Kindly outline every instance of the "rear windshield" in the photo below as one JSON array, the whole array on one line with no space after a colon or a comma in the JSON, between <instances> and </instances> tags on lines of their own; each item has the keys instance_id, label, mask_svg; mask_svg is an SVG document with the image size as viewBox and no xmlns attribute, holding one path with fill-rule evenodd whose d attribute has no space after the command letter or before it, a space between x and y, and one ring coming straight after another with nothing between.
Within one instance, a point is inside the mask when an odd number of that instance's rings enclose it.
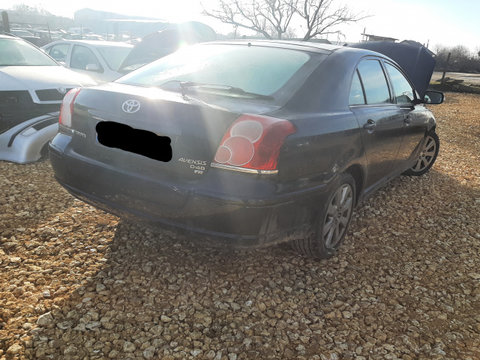
<instances>
[{"instance_id":1,"label":"rear windshield","mask_svg":"<svg viewBox=\"0 0 480 360\"><path fill-rule=\"evenodd\" d=\"M0 39L0 66L56 66L59 65L42 51L22 40L12 39L4 39Z\"/></svg>"},{"instance_id":2,"label":"rear windshield","mask_svg":"<svg viewBox=\"0 0 480 360\"><path fill-rule=\"evenodd\" d=\"M249 93L269 96L281 89L310 58L309 53L287 49L240 45L195 45L180 50L121 78L118 82L133 85L163 87L167 84L179 82L201 84L206 84L237 88Z\"/></svg>"}]
</instances>

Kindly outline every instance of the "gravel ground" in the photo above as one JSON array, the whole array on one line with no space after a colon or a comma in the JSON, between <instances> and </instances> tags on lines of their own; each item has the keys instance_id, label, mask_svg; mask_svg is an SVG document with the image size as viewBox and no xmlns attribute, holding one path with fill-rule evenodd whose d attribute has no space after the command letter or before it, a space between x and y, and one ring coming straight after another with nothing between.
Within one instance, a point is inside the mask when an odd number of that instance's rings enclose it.
<instances>
[{"instance_id":1,"label":"gravel ground","mask_svg":"<svg viewBox=\"0 0 480 360\"><path fill-rule=\"evenodd\" d=\"M45 162L21 166L0 161L0 359L280 359L480 359L480 121L478 116L480 96L448 94L446 103L433 108L439 123L438 130L442 142L439 158L431 172L420 178L399 177L359 206L344 244L337 256L327 261L315 261L298 256L286 246L249 251L206 248L187 236L128 223L73 199L53 180L50 164Z\"/></svg>"}]
</instances>

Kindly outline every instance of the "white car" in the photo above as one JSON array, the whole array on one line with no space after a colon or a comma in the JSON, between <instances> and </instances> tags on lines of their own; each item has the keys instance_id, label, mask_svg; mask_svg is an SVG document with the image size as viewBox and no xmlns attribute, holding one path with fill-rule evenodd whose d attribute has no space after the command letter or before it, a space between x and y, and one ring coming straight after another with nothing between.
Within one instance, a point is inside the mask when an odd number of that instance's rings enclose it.
<instances>
[{"instance_id":1,"label":"white car","mask_svg":"<svg viewBox=\"0 0 480 360\"><path fill-rule=\"evenodd\" d=\"M50 56L67 67L75 71L89 75L98 82L107 82L114 81L123 75L117 71L121 64L133 47L133 45L121 42L78 40L59 40L46 45L43 48Z\"/></svg>"},{"instance_id":2,"label":"white car","mask_svg":"<svg viewBox=\"0 0 480 360\"><path fill-rule=\"evenodd\" d=\"M54 137L58 129L58 117L61 103L66 92L70 89L85 86L95 85L94 81L88 77L69 70L59 64L37 47L22 39L14 36L0 34L0 159L20 163L26 163L38 160L46 149L49 141Z\"/></svg>"}]
</instances>

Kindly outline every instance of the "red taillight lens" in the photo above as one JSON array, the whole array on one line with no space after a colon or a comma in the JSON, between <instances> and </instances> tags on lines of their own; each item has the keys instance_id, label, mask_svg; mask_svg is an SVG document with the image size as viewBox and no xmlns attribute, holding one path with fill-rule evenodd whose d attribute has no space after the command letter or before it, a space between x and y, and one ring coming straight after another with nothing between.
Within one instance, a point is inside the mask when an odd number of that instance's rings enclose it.
<instances>
[{"instance_id":1,"label":"red taillight lens","mask_svg":"<svg viewBox=\"0 0 480 360\"><path fill-rule=\"evenodd\" d=\"M70 127L71 127L71 123L73 111L74 103L76 98L80 92L81 88L75 88L71 90L64 96L63 101L61 107L59 119L59 123L65 126Z\"/></svg>"},{"instance_id":2,"label":"red taillight lens","mask_svg":"<svg viewBox=\"0 0 480 360\"><path fill-rule=\"evenodd\" d=\"M286 137L296 131L294 125L290 122L286 120L269 117L252 115L241 115L231 126L223 138L215 155L214 163L257 170L275 170L277 166L279 151Z\"/></svg>"}]
</instances>

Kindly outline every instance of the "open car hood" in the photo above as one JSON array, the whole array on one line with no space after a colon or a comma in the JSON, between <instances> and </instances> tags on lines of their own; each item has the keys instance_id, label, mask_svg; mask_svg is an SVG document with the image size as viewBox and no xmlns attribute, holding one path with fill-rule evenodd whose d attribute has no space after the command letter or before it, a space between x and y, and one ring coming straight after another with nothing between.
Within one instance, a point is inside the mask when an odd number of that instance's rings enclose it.
<instances>
[{"instance_id":1,"label":"open car hood","mask_svg":"<svg viewBox=\"0 0 480 360\"><path fill-rule=\"evenodd\" d=\"M423 98L428 87L433 73L436 61L432 52L418 42L412 41L403 41L399 43L384 41L374 41L349 45L352 47L365 49L377 52L387 56L399 64L413 83L421 98Z\"/></svg>"},{"instance_id":2,"label":"open car hood","mask_svg":"<svg viewBox=\"0 0 480 360\"><path fill-rule=\"evenodd\" d=\"M169 24L166 28L161 31L152 33L144 37L131 51L124 60L118 71L123 74L125 74L153 61L172 53L182 46L195 44L196 43L216 40L216 32L209 26L199 22L191 21L186 23L176 24Z\"/></svg>"}]
</instances>

